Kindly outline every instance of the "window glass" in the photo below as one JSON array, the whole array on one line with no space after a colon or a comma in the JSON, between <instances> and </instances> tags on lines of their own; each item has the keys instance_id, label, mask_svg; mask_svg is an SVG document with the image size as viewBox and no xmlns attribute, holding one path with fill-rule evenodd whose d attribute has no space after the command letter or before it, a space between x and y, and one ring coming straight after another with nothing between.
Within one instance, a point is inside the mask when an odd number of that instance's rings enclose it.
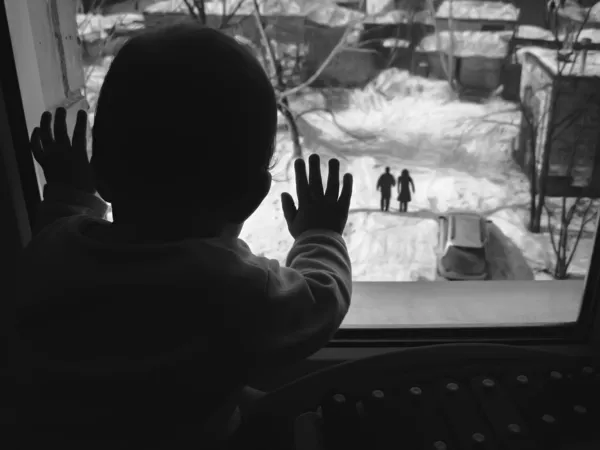
<instances>
[{"instance_id":1,"label":"window glass","mask_svg":"<svg viewBox=\"0 0 600 450\"><path fill-rule=\"evenodd\" d=\"M364 10L352 2L307 9L300 0L259 1L264 30L282 68L286 86L274 86L287 99L296 119L294 128L281 114L273 186L266 200L246 223L241 236L254 252L283 262L292 244L281 209L280 194L285 191L295 194L293 171L288 163L300 151L304 157L316 151L322 156L324 177L328 158L339 157L343 170L354 174L354 195L344 237L351 255L354 282L448 282L442 274L452 272L454 279L472 280L473 275L486 272L486 280L512 282L537 281L570 282L580 299L593 247L600 192L600 171L598 167L598 51L573 50L567 57L547 43L557 40L571 42L585 36L600 43L600 34L589 20L568 29L539 23L522 25L516 19L527 16L548 17L546 10L520 12L511 2L483 2L475 11L469 2L394 2L369 2ZM80 10L77 19L83 51L91 121L101 84L114 56L127 39L143 28L157 26L190 15L202 20L192 2L140 1ZM202 1L208 25L222 28L254 51L265 65L265 44L252 12L253 2L246 1L231 15L235 1ZM378 191L378 182L388 169L396 183ZM448 220L449 215L476 214L482 221ZM406 45L390 45L401 40Z\"/></svg>"}]
</instances>

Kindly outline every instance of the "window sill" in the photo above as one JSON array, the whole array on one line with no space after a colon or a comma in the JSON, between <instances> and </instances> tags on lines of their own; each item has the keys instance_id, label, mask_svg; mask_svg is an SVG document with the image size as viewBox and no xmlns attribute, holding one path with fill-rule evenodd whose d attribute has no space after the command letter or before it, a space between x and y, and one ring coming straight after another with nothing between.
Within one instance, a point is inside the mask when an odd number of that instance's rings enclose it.
<instances>
[{"instance_id":1,"label":"window sill","mask_svg":"<svg viewBox=\"0 0 600 450\"><path fill-rule=\"evenodd\" d=\"M539 281L514 281L455 282L354 282L353 287L352 304L341 328L346 329L360 328L423 327L517 326L523 326L572 323L577 321L582 301L585 284L583 280Z\"/></svg>"}]
</instances>

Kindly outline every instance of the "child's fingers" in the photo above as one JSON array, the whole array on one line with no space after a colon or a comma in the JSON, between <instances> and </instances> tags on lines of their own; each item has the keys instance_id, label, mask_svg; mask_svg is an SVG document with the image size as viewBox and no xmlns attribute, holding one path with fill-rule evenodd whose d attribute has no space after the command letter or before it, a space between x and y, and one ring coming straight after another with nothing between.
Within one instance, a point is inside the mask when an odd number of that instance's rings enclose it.
<instances>
[{"instance_id":1,"label":"child's fingers","mask_svg":"<svg viewBox=\"0 0 600 450\"><path fill-rule=\"evenodd\" d=\"M343 211L348 211L349 209L352 194L353 182L353 176L348 173L344 175L343 180L342 191L340 195L338 203Z\"/></svg>"},{"instance_id":2,"label":"child's fingers","mask_svg":"<svg viewBox=\"0 0 600 450\"><path fill-rule=\"evenodd\" d=\"M81 149L86 149L87 145L87 137L86 135L88 122L87 121L87 113L83 110L79 110L76 118L76 122L73 134L73 139L72 143L74 148Z\"/></svg>"},{"instance_id":3,"label":"child's fingers","mask_svg":"<svg viewBox=\"0 0 600 450\"><path fill-rule=\"evenodd\" d=\"M321 173L320 166L320 157L316 154L311 154L309 158L309 186L311 194L317 198L323 197L323 186Z\"/></svg>"},{"instance_id":4,"label":"child's fingers","mask_svg":"<svg viewBox=\"0 0 600 450\"><path fill-rule=\"evenodd\" d=\"M306 166L304 160L301 158L297 158L294 164L296 180L296 184L298 203L298 207L301 207L307 203L309 196L309 185L306 170Z\"/></svg>"},{"instance_id":5,"label":"child's fingers","mask_svg":"<svg viewBox=\"0 0 600 450\"><path fill-rule=\"evenodd\" d=\"M31 135L31 141L30 139L31 146L31 150L35 160L41 165L43 166L43 158L44 156L42 146L40 139L40 130L36 127L33 131Z\"/></svg>"},{"instance_id":6,"label":"child's fingers","mask_svg":"<svg viewBox=\"0 0 600 450\"><path fill-rule=\"evenodd\" d=\"M335 202L338 198L339 194L339 169L340 167L339 160L333 158L329 160L329 170L327 183L326 196Z\"/></svg>"},{"instance_id":7,"label":"child's fingers","mask_svg":"<svg viewBox=\"0 0 600 450\"><path fill-rule=\"evenodd\" d=\"M56 109L54 120L54 128L53 126L54 134L54 138L57 143L63 146L68 146L70 143L67 127L66 121L67 115L66 109L62 107Z\"/></svg>"},{"instance_id":8,"label":"child's fingers","mask_svg":"<svg viewBox=\"0 0 600 450\"><path fill-rule=\"evenodd\" d=\"M285 219L288 224L290 224L294 221L297 211L295 204L293 199L289 193L282 193L281 197L283 214Z\"/></svg>"},{"instance_id":9,"label":"child's fingers","mask_svg":"<svg viewBox=\"0 0 600 450\"><path fill-rule=\"evenodd\" d=\"M52 135L51 127L52 121L52 114L47 111L42 114L40 122L39 133L42 145L45 150L51 149L54 141Z\"/></svg>"}]
</instances>

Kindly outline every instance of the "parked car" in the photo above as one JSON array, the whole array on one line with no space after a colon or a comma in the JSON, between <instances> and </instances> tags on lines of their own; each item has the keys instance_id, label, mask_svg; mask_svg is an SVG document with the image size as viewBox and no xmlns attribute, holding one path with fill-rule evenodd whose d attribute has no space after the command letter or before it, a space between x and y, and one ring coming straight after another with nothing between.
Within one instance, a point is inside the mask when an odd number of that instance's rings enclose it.
<instances>
[{"instance_id":1,"label":"parked car","mask_svg":"<svg viewBox=\"0 0 600 450\"><path fill-rule=\"evenodd\" d=\"M488 239L488 223L492 222L474 212L451 212L438 217L439 224L437 258L437 269L438 275L449 280L485 280L488 275L488 268L486 251Z\"/></svg>"}]
</instances>

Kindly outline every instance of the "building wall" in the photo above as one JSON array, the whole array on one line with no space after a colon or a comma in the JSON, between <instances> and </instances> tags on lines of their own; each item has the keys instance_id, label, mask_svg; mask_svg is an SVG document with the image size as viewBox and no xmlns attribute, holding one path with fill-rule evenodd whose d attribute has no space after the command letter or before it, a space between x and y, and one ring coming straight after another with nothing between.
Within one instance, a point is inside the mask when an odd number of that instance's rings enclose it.
<instances>
[{"instance_id":1,"label":"building wall","mask_svg":"<svg viewBox=\"0 0 600 450\"><path fill-rule=\"evenodd\" d=\"M552 90L552 78L542 68L534 57L530 55L526 55L524 59L523 68L521 75L520 91L519 96L524 108L531 113L533 120L533 127L524 122L522 126L529 127L528 132L535 132L536 136L535 163L538 181L541 170L547 137L547 133L549 118L548 110L550 105ZM517 158L517 162L522 161L531 161L532 156L529 144L526 139L520 139L520 147L518 151L521 155ZM529 177L529 168L527 164L522 168Z\"/></svg>"},{"instance_id":2,"label":"building wall","mask_svg":"<svg viewBox=\"0 0 600 450\"><path fill-rule=\"evenodd\" d=\"M500 85L500 79L504 60L496 58L489 58L482 56L473 56L471 57L455 57L454 67L455 73L455 77L463 87L471 89L479 89L492 91ZM449 58L447 54L436 52L426 52L429 69L429 76L436 79L446 80L448 76L445 69L449 68Z\"/></svg>"},{"instance_id":3,"label":"building wall","mask_svg":"<svg viewBox=\"0 0 600 450\"><path fill-rule=\"evenodd\" d=\"M306 58L303 70L305 80L311 76L323 63L337 44L346 30L342 27L336 28L312 24L302 16L264 16L265 26L268 36L283 48L293 44L306 46ZM347 49L336 55L317 80L327 84L360 85L372 78L377 70L377 56L371 49ZM243 36L258 45L261 41L260 31L253 16L238 16L231 19L230 26L226 30L227 34ZM146 20L147 26L157 26L181 20L187 20L187 15L179 14L146 14ZM212 27L219 27L222 17L209 15L207 19L208 25Z\"/></svg>"},{"instance_id":4,"label":"building wall","mask_svg":"<svg viewBox=\"0 0 600 450\"><path fill-rule=\"evenodd\" d=\"M359 86L365 84L379 72L378 53L369 48L344 50L336 54L317 79L317 84L322 84L340 86ZM307 24L305 34L305 43L307 47L305 74L305 79L311 76L327 59L344 34L345 28L335 28L316 26Z\"/></svg>"},{"instance_id":5,"label":"building wall","mask_svg":"<svg viewBox=\"0 0 600 450\"><path fill-rule=\"evenodd\" d=\"M428 74L431 78L443 80L447 80L448 75L445 69L449 68L448 61L448 57L445 53L437 52L419 52L420 55L426 55L428 64Z\"/></svg>"},{"instance_id":6,"label":"building wall","mask_svg":"<svg viewBox=\"0 0 600 450\"><path fill-rule=\"evenodd\" d=\"M600 160L598 156L600 131L598 127L600 120L600 98L598 94L600 87L598 80L590 78L562 79L556 88L556 107L552 118L553 125L550 137L549 155L550 159L549 175L568 178L570 187L600 191Z\"/></svg>"},{"instance_id":7,"label":"building wall","mask_svg":"<svg viewBox=\"0 0 600 450\"><path fill-rule=\"evenodd\" d=\"M510 30L515 29L516 23L512 22L498 21L490 21L484 20L480 21L476 20L466 20L454 19L452 22L452 28L456 31L495 31ZM449 21L446 19L436 19L436 28L440 31L449 31Z\"/></svg>"},{"instance_id":8,"label":"building wall","mask_svg":"<svg viewBox=\"0 0 600 450\"><path fill-rule=\"evenodd\" d=\"M495 90L500 84L500 76L504 60L505 59L489 58L483 56L461 57L458 69L458 80L464 87L489 90Z\"/></svg>"},{"instance_id":9,"label":"building wall","mask_svg":"<svg viewBox=\"0 0 600 450\"><path fill-rule=\"evenodd\" d=\"M287 43L296 42L302 42L304 39L304 24L305 18L302 16L285 15L287 16L264 16L265 27L270 37L278 41ZM260 42L260 33L254 16L233 16L228 22L228 26L223 30L230 35L239 34L254 42ZM189 20L189 15L180 13L154 13L150 14L145 14L145 23L147 27L159 26L178 22L184 20ZM207 25L214 28L219 28L221 24L222 18L220 15L207 15Z\"/></svg>"},{"instance_id":10,"label":"building wall","mask_svg":"<svg viewBox=\"0 0 600 450\"><path fill-rule=\"evenodd\" d=\"M524 107L533 112L534 120L537 125L536 169L539 182L544 157L547 153L549 163L547 187L547 196L574 196L600 197L600 131L597 125L600 121L600 80L593 78L563 78L553 86L553 78L544 70L533 56L527 55L524 61L521 82L521 97ZM530 157L526 140L521 138L519 153L514 159L518 162L527 161ZM525 167L525 173L529 175Z\"/></svg>"}]
</instances>

